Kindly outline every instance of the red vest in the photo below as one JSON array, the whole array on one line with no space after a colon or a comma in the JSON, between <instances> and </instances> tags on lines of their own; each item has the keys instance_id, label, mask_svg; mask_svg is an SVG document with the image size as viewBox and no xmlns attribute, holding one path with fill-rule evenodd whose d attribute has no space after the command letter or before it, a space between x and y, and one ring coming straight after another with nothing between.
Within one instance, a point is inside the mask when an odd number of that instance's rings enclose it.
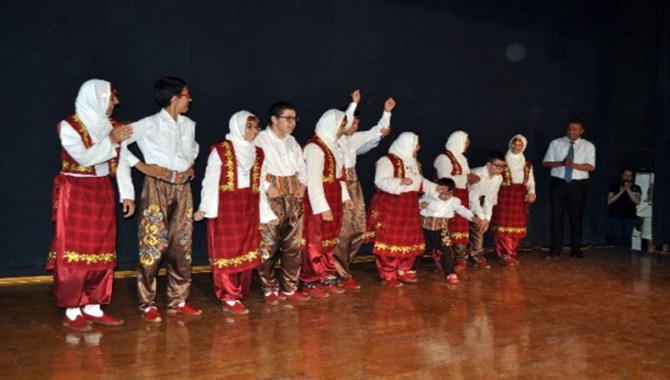
<instances>
[{"instance_id":1,"label":"red vest","mask_svg":"<svg viewBox=\"0 0 670 380\"><path fill-rule=\"evenodd\" d=\"M232 192L238 189L237 170L236 158L234 149L234 145L230 141L226 140L213 146L217 151L222 161L221 172L219 184L219 192ZM260 172L264 157L263 152L261 148L255 147L256 151L256 156L254 164L251 169L251 179L250 187L253 193L259 193L260 189Z\"/></svg>"},{"instance_id":2,"label":"red vest","mask_svg":"<svg viewBox=\"0 0 670 380\"><path fill-rule=\"evenodd\" d=\"M503 179L501 185L502 186L512 186L512 179L511 172L506 162L505 161L502 175ZM523 171L524 169L523 185L527 185L529 178L531 168L532 170L532 165L530 161L526 160Z\"/></svg>"},{"instance_id":3,"label":"red vest","mask_svg":"<svg viewBox=\"0 0 670 380\"><path fill-rule=\"evenodd\" d=\"M69 154L63 147L61 150L61 172L66 173L96 175L95 167L91 166L84 166L80 164L73 158ZM77 114L73 114L64 119L79 135L85 147L88 148L92 147L94 144L89 133L87 128ZM118 165L119 148L116 148L116 157L109 160L110 176L115 176ZM114 119L109 119L114 129L122 124ZM57 126L58 131L60 134L60 122Z\"/></svg>"}]
</instances>

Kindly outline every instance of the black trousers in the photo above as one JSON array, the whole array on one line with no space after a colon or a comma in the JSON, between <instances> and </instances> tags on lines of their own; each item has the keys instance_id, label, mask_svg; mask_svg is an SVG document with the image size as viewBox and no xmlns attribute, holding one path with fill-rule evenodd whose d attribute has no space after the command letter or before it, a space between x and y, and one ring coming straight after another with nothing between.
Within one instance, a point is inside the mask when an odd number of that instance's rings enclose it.
<instances>
[{"instance_id":1,"label":"black trousers","mask_svg":"<svg viewBox=\"0 0 670 380\"><path fill-rule=\"evenodd\" d=\"M455 273L454 266L454 260L449 238L449 230L429 230L425 228L422 228L426 246L426 251L431 253L435 251L439 252L439 261L445 275L449 275Z\"/></svg>"},{"instance_id":2,"label":"black trousers","mask_svg":"<svg viewBox=\"0 0 670 380\"><path fill-rule=\"evenodd\" d=\"M551 231L551 255L558 255L562 248L564 240L564 219L565 211L567 210L570 227L570 241L571 253L576 254L580 251L582 240L582 233L583 215L585 207L588 186L587 185L587 180L574 180L567 182L562 179L552 177L550 185L551 221L550 227Z\"/></svg>"}]
</instances>

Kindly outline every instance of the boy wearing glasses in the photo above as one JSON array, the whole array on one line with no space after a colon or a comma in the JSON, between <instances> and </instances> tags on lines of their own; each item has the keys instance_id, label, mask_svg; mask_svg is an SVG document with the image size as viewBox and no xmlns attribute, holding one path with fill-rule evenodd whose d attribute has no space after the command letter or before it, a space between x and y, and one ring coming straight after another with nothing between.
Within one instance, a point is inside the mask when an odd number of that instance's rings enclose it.
<instances>
[{"instance_id":1,"label":"boy wearing glasses","mask_svg":"<svg viewBox=\"0 0 670 380\"><path fill-rule=\"evenodd\" d=\"M305 301L311 298L297 291L301 267L301 257L300 246L303 228L303 200L307 183L306 168L301 148L292 134L299 120L295 106L286 102L278 102L272 105L269 114L269 126L260 132L254 144L262 149L265 157L261 170L261 188L260 195L261 203L260 220L261 236L260 251L262 262L259 271L265 302L270 305L277 305L280 299L287 299L297 301ZM279 258L281 265L278 278L275 274L275 266Z\"/></svg>"},{"instance_id":2,"label":"boy wearing glasses","mask_svg":"<svg viewBox=\"0 0 670 380\"><path fill-rule=\"evenodd\" d=\"M182 79L174 77L164 77L156 81L154 88L154 99L161 109L157 114L145 118L132 124L133 134L128 143L137 142L146 163L141 162L124 146L121 165L134 166L145 174L139 209L140 218L138 222L139 265L137 279L140 308L143 318L150 322L158 323L162 320L155 301L157 286L156 278L162 262L166 263L168 287L168 314L200 315L202 311L187 304L191 283L191 268L193 205L190 182L194 177L193 165L200 149L195 140L195 122L183 115L188 112L192 99L188 88ZM131 181L128 193L123 198L135 199Z\"/></svg>"},{"instance_id":3,"label":"boy wearing glasses","mask_svg":"<svg viewBox=\"0 0 670 380\"><path fill-rule=\"evenodd\" d=\"M474 261L476 266L483 269L488 269L490 266L484 257L483 242L483 234L488 230L492 215L492 211L497 202L497 195L502 182L502 173L505 166L505 157L500 151L493 151L489 153L487 163L485 166L472 169L471 173L479 177L479 181L468 185L470 210L481 220L481 224L470 224L470 255Z\"/></svg>"},{"instance_id":4,"label":"boy wearing glasses","mask_svg":"<svg viewBox=\"0 0 670 380\"><path fill-rule=\"evenodd\" d=\"M437 269L445 275L448 282L452 284L460 283L458 277L455 273L451 239L448 225L450 219L457 214L471 222L478 225L482 222L471 211L462 205L459 198L453 196L455 185L454 180L449 178L442 178L437 181L437 187L438 199L425 194L420 199L420 216L423 233L426 245L426 252L432 253Z\"/></svg>"}]
</instances>

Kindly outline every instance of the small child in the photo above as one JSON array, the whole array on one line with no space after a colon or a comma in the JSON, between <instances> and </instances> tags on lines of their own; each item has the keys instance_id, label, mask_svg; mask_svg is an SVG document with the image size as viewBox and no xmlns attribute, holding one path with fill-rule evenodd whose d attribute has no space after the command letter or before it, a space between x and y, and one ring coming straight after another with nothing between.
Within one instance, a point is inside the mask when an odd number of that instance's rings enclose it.
<instances>
[{"instance_id":1,"label":"small child","mask_svg":"<svg viewBox=\"0 0 670 380\"><path fill-rule=\"evenodd\" d=\"M461 201L457 197L453 197L453 191L455 187L455 183L453 179L449 178L441 178L437 182L438 199L423 195L420 199L420 216L427 252L432 252L437 268L443 272L448 282L452 284L460 283L454 269L454 261L451 246L451 242L450 233L448 229L448 222L456 213L472 222L480 226L481 220L475 216L469 209L461 205Z\"/></svg>"}]
</instances>

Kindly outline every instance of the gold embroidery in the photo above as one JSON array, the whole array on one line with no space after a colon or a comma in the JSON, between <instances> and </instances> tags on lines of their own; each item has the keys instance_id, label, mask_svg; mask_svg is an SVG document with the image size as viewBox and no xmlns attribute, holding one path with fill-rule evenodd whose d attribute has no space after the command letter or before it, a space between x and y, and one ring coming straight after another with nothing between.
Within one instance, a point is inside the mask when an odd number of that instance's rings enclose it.
<instances>
[{"instance_id":1,"label":"gold embroidery","mask_svg":"<svg viewBox=\"0 0 670 380\"><path fill-rule=\"evenodd\" d=\"M338 237L331 239L322 241L322 245L324 248L328 248L336 246L339 240L339 238Z\"/></svg>"},{"instance_id":2,"label":"gold embroidery","mask_svg":"<svg viewBox=\"0 0 670 380\"><path fill-rule=\"evenodd\" d=\"M92 264L105 263L109 263L114 261L116 257L116 252L111 252L96 254L84 254L72 251L66 251L62 257L69 263L76 262L82 262L88 265Z\"/></svg>"},{"instance_id":3,"label":"gold embroidery","mask_svg":"<svg viewBox=\"0 0 670 380\"><path fill-rule=\"evenodd\" d=\"M221 144L221 146L224 151L223 164L226 169L226 183L220 186L220 192L231 192L235 190L234 182L235 180L235 164L232 151L230 142L226 141Z\"/></svg>"},{"instance_id":4,"label":"gold embroidery","mask_svg":"<svg viewBox=\"0 0 670 380\"><path fill-rule=\"evenodd\" d=\"M336 161L331 151L319 137L316 137L315 144L321 148L324 153L325 157L324 168L323 183L334 183L335 179L335 163Z\"/></svg>"},{"instance_id":5,"label":"gold embroidery","mask_svg":"<svg viewBox=\"0 0 670 380\"><path fill-rule=\"evenodd\" d=\"M495 226L491 229L496 232L514 234L523 234L527 232L527 228L525 227L511 227Z\"/></svg>"},{"instance_id":6,"label":"gold embroidery","mask_svg":"<svg viewBox=\"0 0 670 380\"><path fill-rule=\"evenodd\" d=\"M161 251L167 247L168 243L167 238L168 232L163 221L164 217L158 205L152 203L143 212L139 227L139 249L140 263L145 266L153 264L156 260L160 259Z\"/></svg>"},{"instance_id":7,"label":"gold embroidery","mask_svg":"<svg viewBox=\"0 0 670 380\"><path fill-rule=\"evenodd\" d=\"M468 239L469 237L469 232L452 232L451 234L451 238L454 239Z\"/></svg>"},{"instance_id":8,"label":"gold embroidery","mask_svg":"<svg viewBox=\"0 0 670 380\"><path fill-rule=\"evenodd\" d=\"M417 244L409 246L404 246L390 245L379 242L375 242L374 248L381 251L385 251L390 253L411 254L425 250L425 243Z\"/></svg>"},{"instance_id":9,"label":"gold embroidery","mask_svg":"<svg viewBox=\"0 0 670 380\"><path fill-rule=\"evenodd\" d=\"M452 170L451 175L453 176L458 175L462 175L462 168L460 164L451 151L445 150L445 153L444 153L451 162L452 166Z\"/></svg>"},{"instance_id":10,"label":"gold embroidery","mask_svg":"<svg viewBox=\"0 0 670 380\"><path fill-rule=\"evenodd\" d=\"M220 269L226 267L237 267L245 263L254 261L260 257L260 254L258 250L254 251L251 251L242 256L236 257L232 259L221 258L217 259L210 259L210 266L216 267Z\"/></svg>"},{"instance_id":11,"label":"gold embroidery","mask_svg":"<svg viewBox=\"0 0 670 380\"><path fill-rule=\"evenodd\" d=\"M260 177L261 163L260 152L257 148L256 155L256 159L253 167L252 168L252 180L251 178L252 192L255 193L259 193L260 191Z\"/></svg>"}]
</instances>

